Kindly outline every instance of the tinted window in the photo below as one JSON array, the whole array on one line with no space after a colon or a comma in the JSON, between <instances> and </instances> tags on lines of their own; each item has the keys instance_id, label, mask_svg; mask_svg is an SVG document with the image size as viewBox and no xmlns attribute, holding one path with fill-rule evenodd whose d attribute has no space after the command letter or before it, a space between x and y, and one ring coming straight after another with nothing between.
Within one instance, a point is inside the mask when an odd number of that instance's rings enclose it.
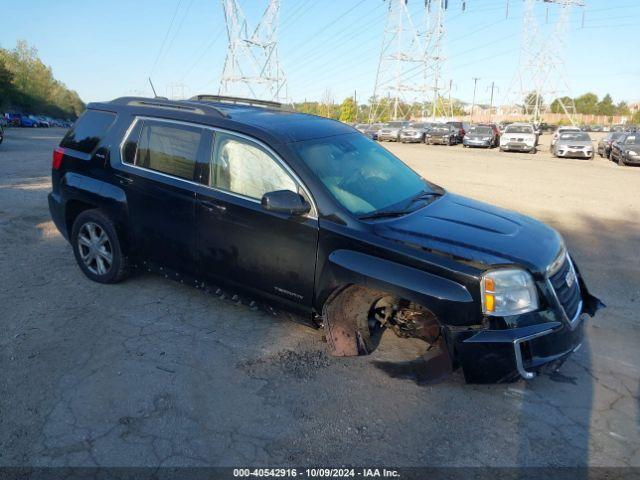
<instances>
[{"instance_id":1,"label":"tinted window","mask_svg":"<svg viewBox=\"0 0 640 480\"><path fill-rule=\"evenodd\" d=\"M130 132L127 138L123 147L122 154L122 161L129 164L135 164L135 160L137 148L138 143L142 126L142 122L136 122L135 126Z\"/></svg>"},{"instance_id":2,"label":"tinted window","mask_svg":"<svg viewBox=\"0 0 640 480\"><path fill-rule=\"evenodd\" d=\"M105 135L117 117L114 113L94 110L87 110L77 121L70 131L69 130L61 142L60 146L86 153L91 153Z\"/></svg>"},{"instance_id":3,"label":"tinted window","mask_svg":"<svg viewBox=\"0 0 640 480\"><path fill-rule=\"evenodd\" d=\"M190 126L150 121L145 120L141 129L135 161L136 166L145 168L188 180L193 180L194 176L197 154L202 137L202 129Z\"/></svg>"},{"instance_id":4,"label":"tinted window","mask_svg":"<svg viewBox=\"0 0 640 480\"><path fill-rule=\"evenodd\" d=\"M640 136L634 135L630 135L626 137L624 144L627 145L632 145L639 144L640 142Z\"/></svg>"},{"instance_id":5,"label":"tinted window","mask_svg":"<svg viewBox=\"0 0 640 480\"><path fill-rule=\"evenodd\" d=\"M532 127L527 125L510 125L505 129L505 133L513 133L532 134L534 133Z\"/></svg>"},{"instance_id":6,"label":"tinted window","mask_svg":"<svg viewBox=\"0 0 640 480\"><path fill-rule=\"evenodd\" d=\"M428 184L418 175L395 156L365 136L354 134L348 134L294 143L293 147L305 163L314 173L338 202L351 212L357 215L366 214L404 202L412 198L421 191L430 191Z\"/></svg>"},{"instance_id":7,"label":"tinted window","mask_svg":"<svg viewBox=\"0 0 640 480\"><path fill-rule=\"evenodd\" d=\"M568 133L563 133L560 135L560 139L565 140L587 141L591 140L588 134L583 132L566 132Z\"/></svg>"},{"instance_id":8,"label":"tinted window","mask_svg":"<svg viewBox=\"0 0 640 480\"><path fill-rule=\"evenodd\" d=\"M297 192L297 185L291 177L270 153L258 145L246 139L225 133L217 133L211 162L210 175L210 185L216 188L225 190L255 199L261 199L264 193L281 190L289 190Z\"/></svg>"},{"instance_id":9,"label":"tinted window","mask_svg":"<svg viewBox=\"0 0 640 480\"><path fill-rule=\"evenodd\" d=\"M473 126L469 128L469 133L482 134L491 135L493 131L491 127L481 126Z\"/></svg>"}]
</instances>

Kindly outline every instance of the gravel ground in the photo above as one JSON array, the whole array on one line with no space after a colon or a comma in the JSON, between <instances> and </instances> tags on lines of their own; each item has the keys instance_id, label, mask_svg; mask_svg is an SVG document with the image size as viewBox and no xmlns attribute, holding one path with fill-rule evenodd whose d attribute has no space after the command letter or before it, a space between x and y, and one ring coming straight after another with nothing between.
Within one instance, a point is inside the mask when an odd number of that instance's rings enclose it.
<instances>
[{"instance_id":1,"label":"gravel ground","mask_svg":"<svg viewBox=\"0 0 640 480\"><path fill-rule=\"evenodd\" d=\"M640 295L640 168L622 168L597 157L592 161L552 159L544 145L537 155L434 146L384 144L426 177L453 191L529 214L557 227L564 235L593 292L609 305L588 327L586 344L555 374L506 385L466 386L458 372L436 384L421 381L417 371L391 376L375 366L375 361L416 359L424 353L422 345L386 334L379 350L369 357L337 360L328 356L320 333L153 275L139 275L119 285L105 286L87 281L76 266L71 250L50 221L47 206L51 150L63 131L9 129L0 150L0 367L0 466L182 466L339 465L343 464L413 466L640 466L640 365L638 304Z\"/></svg>"}]
</instances>

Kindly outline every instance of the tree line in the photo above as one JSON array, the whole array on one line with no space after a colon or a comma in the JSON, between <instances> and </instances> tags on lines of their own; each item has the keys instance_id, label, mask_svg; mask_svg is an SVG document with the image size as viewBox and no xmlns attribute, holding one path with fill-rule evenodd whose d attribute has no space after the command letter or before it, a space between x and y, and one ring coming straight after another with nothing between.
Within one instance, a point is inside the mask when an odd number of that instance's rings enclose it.
<instances>
[{"instance_id":1,"label":"tree line","mask_svg":"<svg viewBox=\"0 0 640 480\"><path fill-rule=\"evenodd\" d=\"M358 103L353 96L345 98L341 103L337 103L325 93L325 97L320 101L306 101L293 104L294 109L299 112L322 116L348 123L362 122L367 123L372 116L379 122L386 122L393 119L393 100L385 97L375 101L372 97L365 103ZM430 117L433 111L433 102L413 103L400 102L397 109L398 113L397 118L407 120L418 117ZM436 116L465 116L464 106L459 100L442 97L437 99L436 108Z\"/></svg>"},{"instance_id":2,"label":"tree line","mask_svg":"<svg viewBox=\"0 0 640 480\"><path fill-rule=\"evenodd\" d=\"M0 48L0 111L52 116L56 118L75 119L84 110L85 105L76 92L67 88L65 84L54 78L51 68L41 61L35 48L28 45L26 41L20 40L14 49L9 50Z\"/></svg>"}]
</instances>

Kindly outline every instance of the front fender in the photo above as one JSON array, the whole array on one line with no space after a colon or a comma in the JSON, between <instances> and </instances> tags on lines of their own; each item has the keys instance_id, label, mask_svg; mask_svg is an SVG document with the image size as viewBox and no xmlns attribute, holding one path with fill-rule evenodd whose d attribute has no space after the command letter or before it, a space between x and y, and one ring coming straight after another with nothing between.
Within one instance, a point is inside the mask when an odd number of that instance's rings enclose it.
<instances>
[{"instance_id":1,"label":"front fender","mask_svg":"<svg viewBox=\"0 0 640 480\"><path fill-rule=\"evenodd\" d=\"M461 325L478 324L480 320L477 305L468 289L460 283L411 267L360 252L344 249L338 249L329 254L323 273L318 301L322 306L333 291L347 284L357 284L398 296L417 303L432 311L444 325Z\"/></svg>"}]
</instances>

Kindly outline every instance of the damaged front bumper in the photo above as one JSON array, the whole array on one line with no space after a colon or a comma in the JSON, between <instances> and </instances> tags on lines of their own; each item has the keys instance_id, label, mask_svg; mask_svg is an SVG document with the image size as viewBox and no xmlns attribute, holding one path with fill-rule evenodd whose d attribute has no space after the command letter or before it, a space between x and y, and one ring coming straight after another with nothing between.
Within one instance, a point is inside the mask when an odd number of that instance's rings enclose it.
<instances>
[{"instance_id":1,"label":"damaged front bumper","mask_svg":"<svg viewBox=\"0 0 640 480\"><path fill-rule=\"evenodd\" d=\"M566 268L574 269L579 289L575 313L569 318L553 284L552 277L548 276L541 284L541 290L548 303L544 309L519 316L507 323L511 328L473 330L447 332L450 348L457 361L462 367L466 381L470 383L494 383L514 380L518 378L531 379L545 367L559 365L571 354L581 347L584 336L585 316L592 316L605 305L589 293L579 272L568 256Z\"/></svg>"}]
</instances>

